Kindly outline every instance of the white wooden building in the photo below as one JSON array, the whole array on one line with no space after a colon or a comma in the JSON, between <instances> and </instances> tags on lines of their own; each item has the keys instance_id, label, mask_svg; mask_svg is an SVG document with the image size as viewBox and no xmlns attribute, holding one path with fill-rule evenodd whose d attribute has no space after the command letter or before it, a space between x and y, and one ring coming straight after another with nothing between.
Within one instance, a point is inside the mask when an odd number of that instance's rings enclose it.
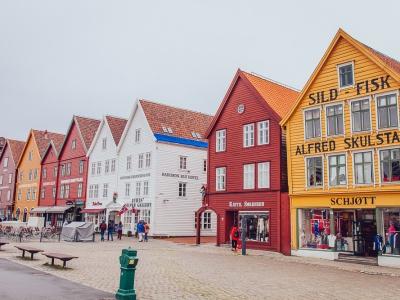
<instances>
[{"instance_id":1,"label":"white wooden building","mask_svg":"<svg viewBox=\"0 0 400 300\"><path fill-rule=\"evenodd\" d=\"M121 215L124 226L124 232L130 230L134 233L135 225L140 219L150 224L150 235L157 236L195 236L195 212L202 204L201 188L207 181L206 175L207 161L207 140L204 139L203 134L211 122L212 117L204 114L161 104L145 100L138 100L135 104L118 146L118 156L119 160L118 173L118 194L117 203L130 209ZM214 217L205 220L203 234L215 235L215 220Z\"/></svg>"},{"instance_id":2,"label":"white wooden building","mask_svg":"<svg viewBox=\"0 0 400 300\"><path fill-rule=\"evenodd\" d=\"M122 205L116 202L117 197L118 175L118 167L117 146L120 140L127 121L126 119L119 118L111 116L104 116L99 126L91 146L88 151L89 163L86 206L84 210L86 221L94 223L97 229L99 224L104 219L107 223L110 218L119 223L118 213Z\"/></svg>"}]
</instances>

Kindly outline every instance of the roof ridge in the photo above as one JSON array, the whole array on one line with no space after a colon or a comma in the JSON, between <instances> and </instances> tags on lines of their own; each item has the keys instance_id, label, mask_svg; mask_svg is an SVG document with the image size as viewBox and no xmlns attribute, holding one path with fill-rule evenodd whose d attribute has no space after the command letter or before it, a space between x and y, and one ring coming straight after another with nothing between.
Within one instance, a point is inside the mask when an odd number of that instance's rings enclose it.
<instances>
[{"instance_id":1,"label":"roof ridge","mask_svg":"<svg viewBox=\"0 0 400 300\"><path fill-rule=\"evenodd\" d=\"M127 118L117 116L108 114L103 116L108 117L110 117L119 119L123 120L127 120Z\"/></svg>"},{"instance_id":2,"label":"roof ridge","mask_svg":"<svg viewBox=\"0 0 400 300\"><path fill-rule=\"evenodd\" d=\"M247 73L247 74L255 76L261 79L266 80L272 83L282 86L282 87L290 89L297 92L298 92L302 91L298 89L287 84L285 84L281 82L274 80L270 78L254 72L249 72L242 70L242 72Z\"/></svg>"},{"instance_id":3,"label":"roof ridge","mask_svg":"<svg viewBox=\"0 0 400 300\"><path fill-rule=\"evenodd\" d=\"M148 102L155 104L162 105L168 107L177 109L182 110L183 110L194 113L201 114L206 116L213 117L213 115L206 113L186 108L183 108L175 106L162 103L151 100L141 98L139 101L143 101Z\"/></svg>"},{"instance_id":4,"label":"roof ridge","mask_svg":"<svg viewBox=\"0 0 400 300\"><path fill-rule=\"evenodd\" d=\"M75 117L89 119L100 121L100 119L86 116L78 115L73 115L73 117Z\"/></svg>"}]
</instances>

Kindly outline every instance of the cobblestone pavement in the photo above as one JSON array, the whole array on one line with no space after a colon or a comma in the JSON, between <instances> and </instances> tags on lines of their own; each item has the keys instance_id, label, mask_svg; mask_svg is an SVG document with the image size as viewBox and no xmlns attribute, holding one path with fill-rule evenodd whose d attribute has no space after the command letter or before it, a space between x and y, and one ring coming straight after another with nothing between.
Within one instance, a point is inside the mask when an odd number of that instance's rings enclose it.
<instances>
[{"instance_id":1,"label":"cobblestone pavement","mask_svg":"<svg viewBox=\"0 0 400 300\"><path fill-rule=\"evenodd\" d=\"M116 292L119 282L119 265L118 258L122 249L131 246L138 250L139 261L136 277L136 286L138 299L337 299L400 299L400 270L388 268L352 264L294 257L286 257L275 253L259 251L249 251L249 255L244 257L235 253L224 247L216 247L211 244L196 246L160 240L151 240L147 243L139 243L135 240L126 238L122 241L87 243L48 242L44 243L30 242L25 244L48 251L59 252L79 256L79 259L69 262L68 269L53 268L45 264L49 260L39 254L34 261L18 259L19 254L12 244L5 247L0 253L0 258L6 258L31 267L40 270L108 292Z\"/></svg>"}]
</instances>

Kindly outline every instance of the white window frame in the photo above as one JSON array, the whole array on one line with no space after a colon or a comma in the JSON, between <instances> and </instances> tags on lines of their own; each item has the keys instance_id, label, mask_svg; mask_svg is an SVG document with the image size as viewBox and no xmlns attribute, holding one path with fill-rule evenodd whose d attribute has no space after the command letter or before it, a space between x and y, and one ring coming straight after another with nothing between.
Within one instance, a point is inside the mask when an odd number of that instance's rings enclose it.
<instances>
[{"instance_id":1,"label":"white window frame","mask_svg":"<svg viewBox=\"0 0 400 300\"><path fill-rule=\"evenodd\" d=\"M400 149L400 145L396 147L392 145L390 146L378 148L376 150L378 154L378 166L379 184L380 186L385 185L399 185L400 183L400 181L385 182L382 180L381 167L381 151L388 150Z\"/></svg>"},{"instance_id":2,"label":"white window frame","mask_svg":"<svg viewBox=\"0 0 400 300\"><path fill-rule=\"evenodd\" d=\"M339 90L343 90L356 87L355 86L355 82L356 82L355 78L354 61L350 61L336 65L337 72L338 84ZM347 65L352 65L352 69L353 83L352 85L348 85L348 86L341 87L340 76L340 68L342 67L349 66Z\"/></svg>"},{"instance_id":3,"label":"white window frame","mask_svg":"<svg viewBox=\"0 0 400 300\"><path fill-rule=\"evenodd\" d=\"M372 149L364 149L362 150L352 151L352 158L353 182L352 181L353 186L374 186L375 184L375 151ZM372 181L370 184L366 183L356 183L355 160L355 154L363 153L367 153L365 152L370 152L372 155Z\"/></svg>"},{"instance_id":4,"label":"white window frame","mask_svg":"<svg viewBox=\"0 0 400 300\"><path fill-rule=\"evenodd\" d=\"M148 196L149 194L149 181L147 180L145 181L143 181L143 196Z\"/></svg>"},{"instance_id":5,"label":"white window frame","mask_svg":"<svg viewBox=\"0 0 400 300\"><path fill-rule=\"evenodd\" d=\"M130 195L130 188L131 184L129 183L125 183L125 197L129 197Z\"/></svg>"},{"instance_id":6,"label":"white window frame","mask_svg":"<svg viewBox=\"0 0 400 300\"><path fill-rule=\"evenodd\" d=\"M227 130L225 129L221 129L216 131L216 152L224 152L226 151L227 135Z\"/></svg>"},{"instance_id":7,"label":"white window frame","mask_svg":"<svg viewBox=\"0 0 400 300\"><path fill-rule=\"evenodd\" d=\"M243 127L243 147L245 148L249 148L254 146L255 144L255 125L254 123L250 123L248 124L244 124Z\"/></svg>"},{"instance_id":8,"label":"white window frame","mask_svg":"<svg viewBox=\"0 0 400 300\"><path fill-rule=\"evenodd\" d=\"M83 184L82 183L78 183L77 190L77 197L80 198L82 197L83 188Z\"/></svg>"},{"instance_id":9,"label":"white window frame","mask_svg":"<svg viewBox=\"0 0 400 300\"><path fill-rule=\"evenodd\" d=\"M91 173L93 176L96 175L96 163L94 162L92 162L91 167Z\"/></svg>"},{"instance_id":10,"label":"white window frame","mask_svg":"<svg viewBox=\"0 0 400 300\"><path fill-rule=\"evenodd\" d=\"M178 197L181 198L186 198L187 196L187 182L179 182L178 185ZM182 193L181 195L181 191L182 189Z\"/></svg>"},{"instance_id":11,"label":"white window frame","mask_svg":"<svg viewBox=\"0 0 400 300\"><path fill-rule=\"evenodd\" d=\"M212 212L210 211L205 211L203 214L201 222L202 230L204 230L208 231L212 229Z\"/></svg>"},{"instance_id":12,"label":"white window frame","mask_svg":"<svg viewBox=\"0 0 400 300\"><path fill-rule=\"evenodd\" d=\"M8 183L11 184L12 183L13 175L12 173L9 173L8 179Z\"/></svg>"},{"instance_id":13,"label":"white window frame","mask_svg":"<svg viewBox=\"0 0 400 300\"><path fill-rule=\"evenodd\" d=\"M144 153L140 153L139 155L138 153L138 169L143 169L144 167Z\"/></svg>"},{"instance_id":14,"label":"white window frame","mask_svg":"<svg viewBox=\"0 0 400 300\"><path fill-rule=\"evenodd\" d=\"M126 158L126 170L129 171L132 169L132 155L128 155Z\"/></svg>"},{"instance_id":15,"label":"white window frame","mask_svg":"<svg viewBox=\"0 0 400 300\"><path fill-rule=\"evenodd\" d=\"M336 137L345 136L346 129L345 124L345 103L342 101L338 101L338 102L327 104L324 106L325 122L325 136L330 137ZM327 112L328 108L333 106L337 106L338 105L342 105L342 119L343 133L334 135L329 135L328 132L328 119ZM322 132L321 135L322 137ZM351 115L351 112L350 113Z\"/></svg>"},{"instance_id":16,"label":"white window frame","mask_svg":"<svg viewBox=\"0 0 400 300\"><path fill-rule=\"evenodd\" d=\"M326 162L328 184L328 188L347 188L349 184L348 175L348 157L347 152L333 152L327 155L326 154L325 164ZM330 171L329 158L333 156L338 156L340 155L344 155L345 157L345 168L346 184L340 185L331 185L330 178Z\"/></svg>"},{"instance_id":17,"label":"white window frame","mask_svg":"<svg viewBox=\"0 0 400 300\"><path fill-rule=\"evenodd\" d=\"M270 175L271 165L270 161L267 161L263 162L257 163L257 188L260 189L269 189L270 187L270 183L271 177ZM260 172L260 165L264 165L267 166L267 185L265 186L261 186L260 181L261 177L262 179Z\"/></svg>"},{"instance_id":18,"label":"white window frame","mask_svg":"<svg viewBox=\"0 0 400 300\"><path fill-rule=\"evenodd\" d=\"M76 149L76 139L73 139L71 142L71 149L74 150Z\"/></svg>"},{"instance_id":19,"label":"white window frame","mask_svg":"<svg viewBox=\"0 0 400 300\"><path fill-rule=\"evenodd\" d=\"M321 112L323 108L320 106L315 106L305 109L303 109L303 122L304 140L310 140L321 139L322 137L322 116ZM311 110L315 110L317 109L319 110L319 114L320 132L320 136L313 137L307 138L306 133L306 115L305 117L306 112L307 112Z\"/></svg>"},{"instance_id":20,"label":"white window frame","mask_svg":"<svg viewBox=\"0 0 400 300\"><path fill-rule=\"evenodd\" d=\"M183 155L179 156L179 169L182 170L187 170L187 158L189 157L185 156L181 156Z\"/></svg>"},{"instance_id":21,"label":"white window frame","mask_svg":"<svg viewBox=\"0 0 400 300\"><path fill-rule=\"evenodd\" d=\"M3 163L3 167L6 168L8 167L9 158L7 157L5 157Z\"/></svg>"},{"instance_id":22,"label":"white window frame","mask_svg":"<svg viewBox=\"0 0 400 300\"><path fill-rule=\"evenodd\" d=\"M98 162L97 163L97 172L96 173L97 175L101 175L102 171L102 162L100 161Z\"/></svg>"},{"instance_id":23,"label":"white window frame","mask_svg":"<svg viewBox=\"0 0 400 300\"><path fill-rule=\"evenodd\" d=\"M243 188L244 190L248 190L255 189L255 163L250 163L252 164L243 164ZM252 173L251 172L248 170L245 169L248 167L252 167ZM252 175L252 178L248 178L247 176L251 175L252 174ZM252 182L249 181L252 179ZM250 184L252 185L247 185Z\"/></svg>"},{"instance_id":24,"label":"white window frame","mask_svg":"<svg viewBox=\"0 0 400 300\"><path fill-rule=\"evenodd\" d=\"M305 171L304 175L305 181L305 189L307 190L320 189L324 189L325 187L325 156L323 155L310 155L304 157L304 161ZM322 185L320 186L309 186L308 183L308 172L307 159L310 158L318 158L316 157L321 157L322 161Z\"/></svg>"},{"instance_id":25,"label":"white window frame","mask_svg":"<svg viewBox=\"0 0 400 300\"><path fill-rule=\"evenodd\" d=\"M107 183L103 183L103 198L107 198L108 196L108 190L109 184Z\"/></svg>"},{"instance_id":26,"label":"white window frame","mask_svg":"<svg viewBox=\"0 0 400 300\"><path fill-rule=\"evenodd\" d=\"M141 128L137 128L135 131L135 143L137 144L141 142Z\"/></svg>"},{"instance_id":27,"label":"white window frame","mask_svg":"<svg viewBox=\"0 0 400 300\"><path fill-rule=\"evenodd\" d=\"M225 167L216 167L215 171L216 177L216 191L226 191L227 181L227 168ZM220 188L219 179L222 178L223 178L223 183L222 188ZM220 174L219 175L219 170L224 171Z\"/></svg>"},{"instance_id":28,"label":"white window frame","mask_svg":"<svg viewBox=\"0 0 400 300\"><path fill-rule=\"evenodd\" d=\"M375 103L375 110L376 122L375 127L376 131L383 131L387 130L400 129L400 116L399 97L399 91L397 90L393 90L395 91L392 91L376 94L373 96L373 99ZM398 126L379 129L379 124L378 105L378 98L390 95L394 95L393 94L396 96L397 112L397 125Z\"/></svg>"},{"instance_id":29,"label":"white window frame","mask_svg":"<svg viewBox=\"0 0 400 300\"><path fill-rule=\"evenodd\" d=\"M114 173L116 169L116 159L112 159L111 162L111 168L110 166L111 173Z\"/></svg>"},{"instance_id":30,"label":"white window frame","mask_svg":"<svg viewBox=\"0 0 400 300\"><path fill-rule=\"evenodd\" d=\"M136 196L140 196L141 194L141 182L139 181L137 181L135 185L135 194Z\"/></svg>"},{"instance_id":31,"label":"white window frame","mask_svg":"<svg viewBox=\"0 0 400 300\"><path fill-rule=\"evenodd\" d=\"M102 149L103 151L107 150L107 137L103 137L105 138L102 138Z\"/></svg>"},{"instance_id":32,"label":"white window frame","mask_svg":"<svg viewBox=\"0 0 400 300\"><path fill-rule=\"evenodd\" d=\"M151 166L151 152L146 152L145 155L145 168L150 168Z\"/></svg>"},{"instance_id":33,"label":"white window frame","mask_svg":"<svg viewBox=\"0 0 400 300\"><path fill-rule=\"evenodd\" d=\"M350 119L351 129L351 133L354 134L370 133L373 131L372 116L372 111L371 104L372 98L371 96L367 96L365 97L357 98L349 100L349 109ZM370 116L370 130L358 131L354 131L354 127L352 113L352 103L355 102L362 100L367 100L368 98L370 110L369 108Z\"/></svg>"},{"instance_id":34,"label":"white window frame","mask_svg":"<svg viewBox=\"0 0 400 300\"><path fill-rule=\"evenodd\" d=\"M269 120L263 120L265 121L261 121L257 122L257 145L268 145L270 142L270 124ZM263 130L266 131L266 140L263 144L260 140L262 131L260 127L264 122L266 124L266 128Z\"/></svg>"},{"instance_id":35,"label":"white window frame","mask_svg":"<svg viewBox=\"0 0 400 300\"><path fill-rule=\"evenodd\" d=\"M110 170L110 160L105 160L105 167L104 172L105 174L109 174Z\"/></svg>"}]
</instances>

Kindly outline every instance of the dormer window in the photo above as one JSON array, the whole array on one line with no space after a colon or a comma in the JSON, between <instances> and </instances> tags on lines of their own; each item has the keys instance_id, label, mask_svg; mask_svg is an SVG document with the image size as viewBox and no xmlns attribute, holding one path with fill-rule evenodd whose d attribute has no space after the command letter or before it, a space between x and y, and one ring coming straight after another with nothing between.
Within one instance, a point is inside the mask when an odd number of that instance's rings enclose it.
<instances>
[{"instance_id":1,"label":"dormer window","mask_svg":"<svg viewBox=\"0 0 400 300\"><path fill-rule=\"evenodd\" d=\"M201 134L200 134L196 132L191 132L192 137L194 138L201 139Z\"/></svg>"},{"instance_id":2,"label":"dormer window","mask_svg":"<svg viewBox=\"0 0 400 300\"><path fill-rule=\"evenodd\" d=\"M354 66L353 62L349 62L337 66L338 70L339 81L339 85L341 89L354 86Z\"/></svg>"},{"instance_id":3,"label":"dormer window","mask_svg":"<svg viewBox=\"0 0 400 300\"><path fill-rule=\"evenodd\" d=\"M172 134L173 132L171 128L169 127L167 127L167 129L168 133Z\"/></svg>"},{"instance_id":4,"label":"dormer window","mask_svg":"<svg viewBox=\"0 0 400 300\"><path fill-rule=\"evenodd\" d=\"M162 126L162 129L164 133L167 133L172 134L173 132L171 128L169 127Z\"/></svg>"}]
</instances>

